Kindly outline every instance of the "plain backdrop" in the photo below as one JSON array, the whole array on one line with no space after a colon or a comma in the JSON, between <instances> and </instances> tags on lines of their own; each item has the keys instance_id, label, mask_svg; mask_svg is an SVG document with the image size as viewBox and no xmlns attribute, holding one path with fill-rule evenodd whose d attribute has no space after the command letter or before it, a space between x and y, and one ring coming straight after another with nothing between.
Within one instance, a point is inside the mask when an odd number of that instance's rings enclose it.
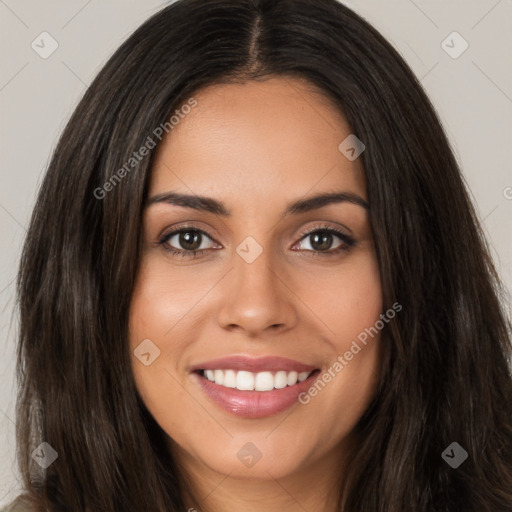
<instances>
[{"instance_id":1,"label":"plain backdrop","mask_svg":"<svg viewBox=\"0 0 512 512\"><path fill-rule=\"evenodd\" d=\"M45 0L0 0L0 97L1 119L0 148L1 170L0 206L1 237L0 242L0 505L8 503L19 491L14 455L15 441L14 411L16 392L14 376L17 323L15 309L15 277L22 243L42 176L58 137L76 104L93 78L115 49L146 19L168 3L155 0ZM509 63L512 44L512 0L351 0L346 3L370 22L394 45L415 72L435 105L472 193L498 268L508 288L512 290L512 239L511 234L512 202L512 68ZM59 47L49 56L43 59L32 47L33 41L48 52L52 44Z\"/></svg>"}]
</instances>

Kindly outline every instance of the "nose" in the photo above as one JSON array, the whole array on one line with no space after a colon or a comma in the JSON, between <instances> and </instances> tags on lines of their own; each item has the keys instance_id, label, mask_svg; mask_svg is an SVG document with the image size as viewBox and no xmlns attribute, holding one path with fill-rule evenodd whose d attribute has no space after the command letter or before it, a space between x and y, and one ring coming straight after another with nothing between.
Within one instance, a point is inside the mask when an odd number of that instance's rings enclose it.
<instances>
[{"instance_id":1,"label":"nose","mask_svg":"<svg viewBox=\"0 0 512 512\"><path fill-rule=\"evenodd\" d=\"M265 250L250 264L235 252L233 256L233 267L224 283L222 303L218 313L218 322L222 328L232 331L239 330L251 337L260 337L271 332L282 332L294 328L298 320L296 305L297 300L292 292L293 286L282 270L276 269L270 250Z\"/></svg>"}]
</instances>

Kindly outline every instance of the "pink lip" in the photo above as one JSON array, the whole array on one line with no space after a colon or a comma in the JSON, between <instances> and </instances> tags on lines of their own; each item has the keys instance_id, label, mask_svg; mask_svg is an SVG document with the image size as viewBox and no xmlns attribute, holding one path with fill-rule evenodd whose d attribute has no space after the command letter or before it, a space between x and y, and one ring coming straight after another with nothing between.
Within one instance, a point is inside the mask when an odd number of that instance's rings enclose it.
<instances>
[{"instance_id":1,"label":"pink lip","mask_svg":"<svg viewBox=\"0 0 512 512\"><path fill-rule=\"evenodd\" d=\"M320 371L313 366L304 364L290 359L279 357L271 357L251 358L244 356L233 356L213 360L196 365L191 370L193 377L198 380L202 390L217 406L230 413L241 417L254 419L274 415L287 409L298 401L298 396L309 388L317 377ZM203 376L201 370L224 369L243 370L255 373L262 371L283 371L313 372L305 381L296 383L295 385L269 391L243 391L222 386L210 381Z\"/></svg>"},{"instance_id":2,"label":"pink lip","mask_svg":"<svg viewBox=\"0 0 512 512\"><path fill-rule=\"evenodd\" d=\"M277 371L281 370L288 371L297 371L298 373L308 371L313 371L315 367L291 359L274 356L269 356L254 358L240 355L238 356L231 356L208 361L193 366L190 371L223 369L242 370L257 373L263 371Z\"/></svg>"},{"instance_id":3,"label":"pink lip","mask_svg":"<svg viewBox=\"0 0 512 512\"><path fill-rule=\"evenodd\" d=\"M208 397L224 410L237 416L254 419L273 415L282 412L298 402L298 398L299 394L306 391L312 384L320 371L314 371L305 381L280 389L262 392L258 391L243 391L222 386L210 381L198 373L193 373L193 376L198 379L202 389Z\"/></svg>"}]
</instances>

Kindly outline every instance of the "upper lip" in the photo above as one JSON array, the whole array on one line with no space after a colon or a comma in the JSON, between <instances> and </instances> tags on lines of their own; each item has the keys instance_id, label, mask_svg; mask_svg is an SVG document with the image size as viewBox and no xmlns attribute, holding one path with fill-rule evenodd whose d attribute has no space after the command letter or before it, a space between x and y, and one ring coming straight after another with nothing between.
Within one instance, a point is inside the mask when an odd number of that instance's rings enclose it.
<instances>
[{"instance_id":1,"label":"upper lip","mask_svg":"<svg viewBox=\"0 0 512 512\"><path fill-rule=\"evenodd\" d=\"M292 371L301 372L312 371L316 369L314 366L309 365L287 358L275 356L256 357L250 357L241 355L229 356L203 362L192 367L191 371L223 369L242 370L257 373L263 371Z\"/></svg>"}]
</instances>

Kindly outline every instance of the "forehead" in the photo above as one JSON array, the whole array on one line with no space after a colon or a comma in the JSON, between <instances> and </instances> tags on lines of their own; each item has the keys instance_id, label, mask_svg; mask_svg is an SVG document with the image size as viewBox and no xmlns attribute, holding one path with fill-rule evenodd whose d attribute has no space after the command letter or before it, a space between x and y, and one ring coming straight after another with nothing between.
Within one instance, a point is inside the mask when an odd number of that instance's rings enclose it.
<instances>
[{"instance_id":1,"label":"forehead","mask_svg":"<svg viewBox=\"0 0 512 512\"><path fill-rule=\"evenodd\" d=\"M201 90L193 95L198 104L181 118L159 145L153 167L150 185L150 195L163 192L169 189L211 195L226 199L233 192L240 199L258 198L265 200L284 198L283 194L303 195L310 191L319 191L347 189L366 197L365 182L361 159L349 161L337 147L352 132L343 115L332 102L306 81L288 77L275 77L262 81L251 81L241 84L216 84Z\"/></svg>"}]
</instances>

